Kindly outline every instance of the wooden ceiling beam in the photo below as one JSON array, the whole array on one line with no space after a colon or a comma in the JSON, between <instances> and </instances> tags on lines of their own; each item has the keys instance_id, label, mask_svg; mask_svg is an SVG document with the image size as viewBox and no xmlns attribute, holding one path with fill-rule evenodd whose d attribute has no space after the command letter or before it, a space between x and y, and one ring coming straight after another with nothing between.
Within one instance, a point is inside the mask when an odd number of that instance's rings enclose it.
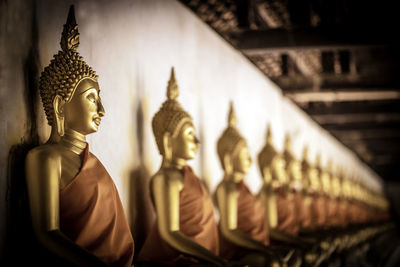
<instances>
[{"instance_id":1,"label":"wooden ceiling beam","mask_svg":"<svg viewBox=\"0 0 400 267\"><path fill-rule=\"evenodd\" d=\"M367 91L390 90L400 90L400 81L398 77L385 77L381 76L371 77L373 76L364 77L359 75L347 74L320 74L315 77L309 77L302 75L298 75L280 76L272 80L280 86L284 92L296 92L319 91L335 91L339 90L344 91L351 91L360 90Z\"/></svg>"},{"instance_id":2,"label":"wooden ceiling beam","mask_svg":"<svg viewBox=\"0 0 400 267\"><path fill-rule=\"evenodd\" d=\"M335 102L329 102L331 103L323 102L316 102L306 103L301 106L304 111L311 116L315 115L334 114L345 114L352 113L350 114L359 113L400 113L400 99L398 100L385 100L363 101L357 101Z\"/></svg>"},{"instance_id":3,"label":"wooden ceiling beam","mask_svg":"<svg viewBox=\"0 0 400 267\"><path fill-rule=\"evenodd\" d=\"M343 27L333 28L313 28L301 28L289 30L285 29L251 30L244 30L230 33L226 33L232 40L235 45L247 55L257 55L273 51L284 52L294 50L304 50L317 49L321 51L355 49L377 47L394 46L400 42L399 36L394 34L386 35L382 32L372 32L364 30L360 28L347 28Z\"/></svg>"},{"instance_id":4,"label":"wooden ceiling beam","mask_svg":"<svg viewBox=\"0 0 400 267\"><path fill-rule=\"evenodd\" d=\"M284 94L289 98L297 103L322 102L335 102L358 101L363 101L386 100L400 100L400 91L396 90L365 91L361 90L359 91L336 91L328 92L330 91L316 92L306 92L290 93Z\"/></svg>"},{"instance_id":5,"label":"wooden ceiling beam","mask_svg":"<svg viewBox=\"0 0 400 267\"><path fill-rule=\"evenodd\" d=\"M350 149L354 151L359 157L369 164L387 164L396 161L398 162L399 157L398 152L400 149L400 138L389 139L376 139L372 140L354 139L339 139L342 143Z\"/></svg>"},{"instance_id":6,"label":"wooden ceiling beam","mask_svg":"<svg viewBox=\"0 0 400 267\"><path fill-rule=\"evenodd\" d=\"M339 139L343 141L349 140L353 141L354 140L363 140L363 141L367 140L386 139L390 139L400 141L400 129L392 129L389 128L385 129L373 129L351 130L331 130L330 133Z\"/></svg>"},{"instance_id":7,"label":"wooden ceiling beam","mask_svg":"<svg viewBox=\"0 0 400 267\"><path fill-rule=\"evenodd\" d=\"M354 114L331 114L315 115L311 117L323 126L326 124L347 124L364 122L367 123L382 123L393 122L400 123L400 113L358 113Z\"/></svg>"},{"instance_id":8,"label":"wooden ceiling beam","mask_svg":"<svg viewBox=\"0 0 400 267\"><path fill-rule=\"evenodd\" d=\"M381 122L367 122L363 122L344 123L342 124L333 123L329 124L327 123L321 126L328 131L337 131L354 130L358 130L362 131L372 129L379 130L383 129L387 129L400 130L400 123L398 122L387 122L389 121Z\"/></svg>"}]
</instances>

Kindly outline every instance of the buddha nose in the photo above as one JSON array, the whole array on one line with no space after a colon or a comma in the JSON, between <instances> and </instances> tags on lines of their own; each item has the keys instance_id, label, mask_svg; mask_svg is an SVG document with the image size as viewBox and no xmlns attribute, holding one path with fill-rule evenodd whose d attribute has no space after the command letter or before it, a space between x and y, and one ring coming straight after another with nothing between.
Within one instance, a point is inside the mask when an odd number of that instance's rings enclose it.
<instances>
[{"instance_id":1,"label":"buddha nose","mask_svg":"<svg viewBox=\"0 0 400 267\"><path fill-rule=\"evenodd\" d=\"M195 140L194 140L197 147L200 147L201 144L199 139L196 137L195 136Z\"/></svg>"},{"instance_id":2,"label":"buddha nose","mask_svg":"<svg viewBox=\"0 0 400 267\"><path fill-rule=\"evenodd\" d=\"M98 113L100 117L103 117L105 115L105 111L103 106L102 103L101 99L99 99L98 104Z\"/></svg>"},{"instance_id":3,"label":"buddha nose","mask_svg":"<svg viewBox=\"0 0 400 267\"><path fill-rule=\"evenodd\" d=\"M250 156L248 157L249 165L253 164L252 163L252 160Z\"/></svg>"}]
</instances>

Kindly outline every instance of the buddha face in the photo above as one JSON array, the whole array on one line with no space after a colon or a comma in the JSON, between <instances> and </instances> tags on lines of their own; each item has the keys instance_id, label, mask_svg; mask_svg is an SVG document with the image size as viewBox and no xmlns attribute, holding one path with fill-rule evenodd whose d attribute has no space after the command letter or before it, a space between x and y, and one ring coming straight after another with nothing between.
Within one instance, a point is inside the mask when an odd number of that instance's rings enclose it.
<instances>
[{"instance_id":1,"label":"buddha face","mask_svg":"<svg viewBox=\"0 0 400 267\"><path fill-rule=\"evenodd\" d=\"M330 175L328 173L324 172L323 173L321 178L322 180L322 185L323 191L327 192L326 193L330 192L331 186L330 179Z\"/></svg>"},{"instance_id":2,"label":"buddha face","mask_svg":"<svg viewBox=\"0 0 400 267\"><path fill-rule=\"evenodd\" d=\"M342 193L344 197L349 197L349 193L350 189L349 188L350 184L349 186L349 181L345 179L344 181L343 179L342 186Z\"/></svg>"},{"instance_id":3,"label":"buddha face","mask_svg":"<svg viewBox=\"0 0 400 267\"><path fill-rule=\"evenodd\" d=\"M86 135L97 131L101 121L101 117L105 116L105 112L99 95L99 87L98 83L90 79L83 79L78 85L70 102L66 103L64 107L65 128L68 128L76 131L84 135Z\"/></svg>"},{"instance_id":4,"label":"buddha face","mask_svg":"<svg viewBox=\"0 0 400 267\"><path fill-rule=\"evenodd\" d=\"M172 157L187 160L193 159L195 156L200 143L196 135L195 128L191 122L186 122L181 128L178 133L176 137L172 138Z\"/></svg>"},{"instance_id":5,"label":"buddha face","mask_svg":"<svg viewBox=\"0 0 400 267\"><path fill-rule=\"evenodd\" d=\"M296 161L292 161L290 165L289 166L290 175L292 180L298 182L300 182L302 178L301 170L301 166L300 162Z\"/></svg>"},{"instance_id":6,"label":"buddha face","mask_svg":"<svg viewBox=\"0 0 400 267\"><path fill-rule=\"evenodd\" d=\"M251 166L252 161L251 160L247 145L241 145L237 152L236 153L233 157L233 171L236 172L246 174L249 170Z\"/></svg>"},{"instance_id":7,"label":"buddha face","mask_svg":"<svg viewBox=\"0 0 400 267\"><path fill-rule=\"evenodd\" d=\"M332 189L333 193L335 196L339 196L340 194L340 182L337 176L334 176L332 179Z\"/></svg>"},{"instance_id":8,"label":"buddha face","mask_svg":"<svg viewBox=\"0 0 400 267\"><path fill-rule=\"evenodd\" d=\"M274 168L277 180L282 184L286 184L287 182L287 176L285 170L285 163L284 159L280 156L277 156L274 160Z\"/></svg>"},{"instance_id":9,"label":"buddha face","mask_svg":"<svg viewBox=\"0 0 400 267\"><path fill-rule=\"evenodd\" d=\"M310 186L313 190L318 191L320 187L320 185L318 177L318 171L314 168L312 168L309 172L309 182Z\"/></svg>"}]
</instances>

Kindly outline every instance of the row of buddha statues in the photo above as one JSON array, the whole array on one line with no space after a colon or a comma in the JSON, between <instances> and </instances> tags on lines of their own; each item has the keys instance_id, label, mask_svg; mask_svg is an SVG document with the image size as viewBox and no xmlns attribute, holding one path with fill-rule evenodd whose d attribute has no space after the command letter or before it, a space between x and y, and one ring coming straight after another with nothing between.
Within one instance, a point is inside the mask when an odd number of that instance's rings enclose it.
<instances>
[{"instance_id":1,"label":"row of buddha statues","mask_svg":"<svg viewBox=\"0 0 400 267\"><path fill-rule=\"evenodd\" d=\"M156 220L140 250L134 254L134 241L116 187L104 166L89 150L85 135L96 132L105 113L101 100L97 75L78 53L79 35L72 5L62 33L61 48L41 74L39 85L40 94L48 122L51 128L50 138L46 143L31 150L26 157L26 177L32 223L35 235L40 243L55 255L66 262L80 266L131 266L134 262L139 266L173 266L177 265L210 266L316 266L335 252L350 248L388 229L388 205L384 197L361 183L334 172L331 166L324 170L318 162L315 167L309 163L306 149L302 163L295 158L290 149L290 138L286 140L284 153L279 153L273 146L271 129L267 130L267 143L258 156L258 163L263 183L258 195L252 194L244 179L252 163L246 140L237 129L235 112L231 103L228 119L228 125L217 142L217 152L225 175L215 190L214 199L187 163L195 157L200 142L197 137L192 117L178 102L179 91L173 68L167 87L167 98L152 119L152 127L158 149L163 160L160 169L152 176L150 184L151 197L156 213ZM219 223L214 213L214 205L219 209Z\"/></svg>"}]
</instances>

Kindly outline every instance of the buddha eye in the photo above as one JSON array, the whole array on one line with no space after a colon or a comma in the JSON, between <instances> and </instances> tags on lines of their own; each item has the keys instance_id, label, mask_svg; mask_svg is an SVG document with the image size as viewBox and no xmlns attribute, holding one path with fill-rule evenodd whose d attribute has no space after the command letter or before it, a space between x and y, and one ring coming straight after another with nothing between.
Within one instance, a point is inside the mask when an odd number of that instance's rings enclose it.
<instances>
[{"instance_id":1,"label":"buddha eye","mask_svg":"<svg viewBox=\"0 0 400 267\"><path fill-rule=\"evenodd\" d=\"M194 137L194 135L193 134L189 132L187 135L187 136L189 139L193 139Z\"/></svg>"},{"instance_id":2,"label":"buddha eye","mask_svg":"<svg viewBox=\"0 0 400 267\"><path fill-rule=\"evenodd\" d=\"M95 96L91 94L87 97L87 98L90 102L95 103L97 102Z\"/></svg>"}]
</instances>

